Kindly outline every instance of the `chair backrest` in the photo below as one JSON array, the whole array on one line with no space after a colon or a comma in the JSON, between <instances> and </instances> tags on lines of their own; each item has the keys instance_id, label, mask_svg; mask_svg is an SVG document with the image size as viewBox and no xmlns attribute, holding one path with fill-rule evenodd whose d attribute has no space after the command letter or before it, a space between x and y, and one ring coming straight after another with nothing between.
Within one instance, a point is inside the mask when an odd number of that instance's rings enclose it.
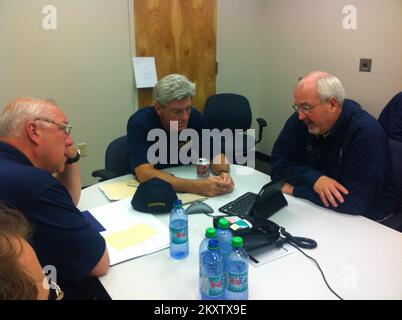
<instances>
[{"instance_id":1,"label":"chair backrest","mask_svg":"<svg viewBox=\"0 0 402 320\"><path fill-rule=\"evenodd\" d=\"M246 97L238 94L228 93L221 94L217 94L209 97L206 102L204 112L204 116L211 129L216 129L222 130L228 128L232 130L237 129L246 130L250 128L252 119L251 108L249 102Z\"/></svg>"},{"instance_id":2,"label":"chair backrest","mask_svg":"<svg viewBox=\"0 0 402 320\"><path fill-rule=\"evenodd\" d=\"M393 175L395 184L399 194L402 200L402 142L397 140L389 139L389 143L391 151L392 157Z\"/></svg>"},{"instance_id":3,"label":"chair backrest","mask_svg":"<svg viewBox=\"0 0 402 320\"><path fill-rule=\"evenodd\" d=\"M384 108L381 113L378 120L383 127L387 134L388 138L402 142L402 90L392 98Z\"/></svg>"},{"instance_id":4,"label":"chair backrest","mask_svg":"<svg viewBox=\"0 0 402 320\"><path fill-rule=\"evenodd\" d=\"M126 135L115 139L109 145L106 150L105 157L105 169L115 173L120 176L126 174L131 173L128 154L129 147L127 137Z\"/></svg>"}]
</instances>

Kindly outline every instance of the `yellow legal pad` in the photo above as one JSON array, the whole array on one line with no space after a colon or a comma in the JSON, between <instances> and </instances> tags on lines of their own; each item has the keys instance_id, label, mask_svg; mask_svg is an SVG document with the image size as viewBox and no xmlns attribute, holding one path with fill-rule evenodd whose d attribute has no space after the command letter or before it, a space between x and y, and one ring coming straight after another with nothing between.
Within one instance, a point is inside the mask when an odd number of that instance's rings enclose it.
<instances>
[{"instance_id":1,"label":"yellow legal pad","mask_svg":"<svg viewBox=\"0 0 402 320\"><path fill-rule=\"evenodd\" d=\"M124 181L120 181L104 184L98 187L105 193L109 200L113 201L120 200L126 198L132 197L136 191L137 188L139 184L139 182L135 180L128 180Z\"/></svg>"},{"instance_id":2,"label":"yellow legal pad","mask_svg":"<svg viewBox=\"0 0 402 320\"><path fill-rule=\"evenodd\" d=\"M114 201L120 200L133 197L133 196L136 191L140 183L136 180L127 180L123 181L119 181L105 184L99 186L99 189L103 191L109 200ZM177 193L178 198L181 200L183 204L187 204L196 201L201 201L207 199L206 197L195 194L189 193Z\"/></svg>"},{"instance_id":3,"label":"yellow legal pad","mask_svg":"<svg viewBox=\"0 0 402 320\"><path fill-rule=\"evenodd\" d=\"M105 235L105 239L109 245L111 245L114 249L119 250L123 250L149 239L158 233L158 231L146 224L141 223L134 226L127 228L115 233L109 235Z\"/></svg>"}]
</instances>

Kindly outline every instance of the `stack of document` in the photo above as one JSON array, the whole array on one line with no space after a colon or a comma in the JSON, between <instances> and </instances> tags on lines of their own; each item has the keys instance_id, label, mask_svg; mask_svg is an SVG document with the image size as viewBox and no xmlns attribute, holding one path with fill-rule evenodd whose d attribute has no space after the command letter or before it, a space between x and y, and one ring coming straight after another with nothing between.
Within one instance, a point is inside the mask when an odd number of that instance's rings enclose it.
<instances>
[{"instance_id":1,"label":"stack of document","mask_svg":"<svg viewBox=\"0 0 402 320\"><path fill-rule=\"evenodd\" d=\"M136 180L130 179L132 180L128 180L108 183L100 185L99 188L106 196L110 201L116 201L121 200L127 198L132 198L136 191L140 183ZM202 196L190 193L177 193L178 198L182 201L183 204L187 204L196 201L202 201L208 198Z\"/></svg>"},{"instance_id":2,"label":"stack of document","mask_svg":"<svg viewBox=\"0 0 402 320\"><path fill-rule=\"evenodd\" d=\"M280 258L292 253L294 252L288 247L277 247L274 245L269 245L271 246L267 246L252 250L248 252L249 256L250 263L256 267L260 266L273 261Z\"/></svg>"},{"instance_id":3,"label":"stack of document","mask_svg":"<svg viewBox=\"0 0 402 320\"><path fill-rule=\"evenodd\" d=\"M169 247L169 229L151 214L143 213L134 210L130 204L131 199L126 199L91 209L90 213L106 230L99 233L105 238L109 254L110 261L110 265L114 265L121 262L140 256L149 254Z\"/></svg>"},{"instance_id":4,"label":"stack of document","mask_svg":"<svg viewBox=\"0 0 402 320\"><path fill-rule=\"evenodd\" d=\"M136 180L131 179L131 180L120 181L103 184L99 186L99 188L106 196L110 201L115 201L120 200L131 197L132 198L137 188L140 183Z\"/></svg>"}]
</instances>

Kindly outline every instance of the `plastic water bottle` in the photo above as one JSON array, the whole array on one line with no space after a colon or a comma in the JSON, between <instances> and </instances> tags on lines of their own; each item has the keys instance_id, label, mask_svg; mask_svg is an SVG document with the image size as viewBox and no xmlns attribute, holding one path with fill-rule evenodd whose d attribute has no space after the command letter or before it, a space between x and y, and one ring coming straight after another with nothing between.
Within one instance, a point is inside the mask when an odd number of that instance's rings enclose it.
<instances>
[{"instance_id":1,"label":"plastic water bottle","mask_svg":"<svg viewBox=\"0 0 402 320\"><path fill-rule=\"evenodd\" d=\"M182 200L175 200L173 207L170 214L170 254L172 258L177 259L183 259L187 257L189 253L188 227L188 217L185 210L182 206Z\"/></svg>"},{"instance_id":2,"label":"plastic water bottle","mask_svg":"<svg viewBox=\"0 0 402 320\"><path fill-rule=\"evenodd\" d=\"M211 227L205 230L205 237L201 242L199 248L199 268L200 278L201 276L201 264L202 257L208 250L209 240L213 239L217 239L217 236L216 229Z\"/></svg>"},{"instance_id":3,"label":"plastic water bottle","mask_svg":"<svg viewBox=\"0 0 402 320\"><path fill-rule=\"evenodd\" d=\"M230 300L248 300L248 255L246 251L243 247L243 238L237 236L232 238L232 249L227 258L225 267L226 271L226 282L225 299Z\"/></svg>"},{"instance_id":4,"label":"plastic water bottle","mask_svg":"<svg viewBox=\"0 0 402 320\"><path fill-rule=\"evenodd\" d=\"M205 237L200 244L199 251L200 260L201 262L202 254L208 251L209 240L218 238L217 237L217 232L215 228L210 227L205 230Z\"/></svg>"},{"instance_id":5,"label":"plastic water bottle","mask_svg":"<svg viewBox=\"0 0 402 320\"><path fill-rule=\"evenodd\" d=\"M231 249L231 241L233 236L229 228L230 224L228 220L224 218L220 218L218 221L217 236L219 243L220 248L223 255L224 261L226 261L226 259Z\"/></svg>"},{"instance_id":6,"label":"plastic water bottle","mask_svg":"<svg viewBox=\"0 0 402 320\"><path fill-rule=\"evenodd\" d=\"M223 257L219 249L219 243L217 239L211 239L208 243L208 251L202 256L201 261L200 288L201 300L223 300L225 292L224 281L225 281Z\"/></svg>"}]
</instances>

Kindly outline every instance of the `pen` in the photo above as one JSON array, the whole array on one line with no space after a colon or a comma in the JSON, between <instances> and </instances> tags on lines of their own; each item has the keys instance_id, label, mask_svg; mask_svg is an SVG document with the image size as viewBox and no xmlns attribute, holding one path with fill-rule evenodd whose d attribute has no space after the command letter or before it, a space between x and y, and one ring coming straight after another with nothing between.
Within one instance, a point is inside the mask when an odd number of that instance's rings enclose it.
<instances>
[{"instance_id":1,"label":"pen","mask_svg":"<svg viewBox=\"0 0 402 320\"><path fill-rule=\"evenodd\" d=\"M256 263L259 263L259 261L253 257L254 256L249 255L250 260L251 260Z\"/></svg>"},{"instance_id":2,"label":"pen","mask_svg":"<svg viewBox=\"0 0 402 320\"><path fill-rule=\"evenodd\" d=\"M138 183L136 182L127 182L127 186L132 187L138 187Z\"/></svg>"}]
</instances>

